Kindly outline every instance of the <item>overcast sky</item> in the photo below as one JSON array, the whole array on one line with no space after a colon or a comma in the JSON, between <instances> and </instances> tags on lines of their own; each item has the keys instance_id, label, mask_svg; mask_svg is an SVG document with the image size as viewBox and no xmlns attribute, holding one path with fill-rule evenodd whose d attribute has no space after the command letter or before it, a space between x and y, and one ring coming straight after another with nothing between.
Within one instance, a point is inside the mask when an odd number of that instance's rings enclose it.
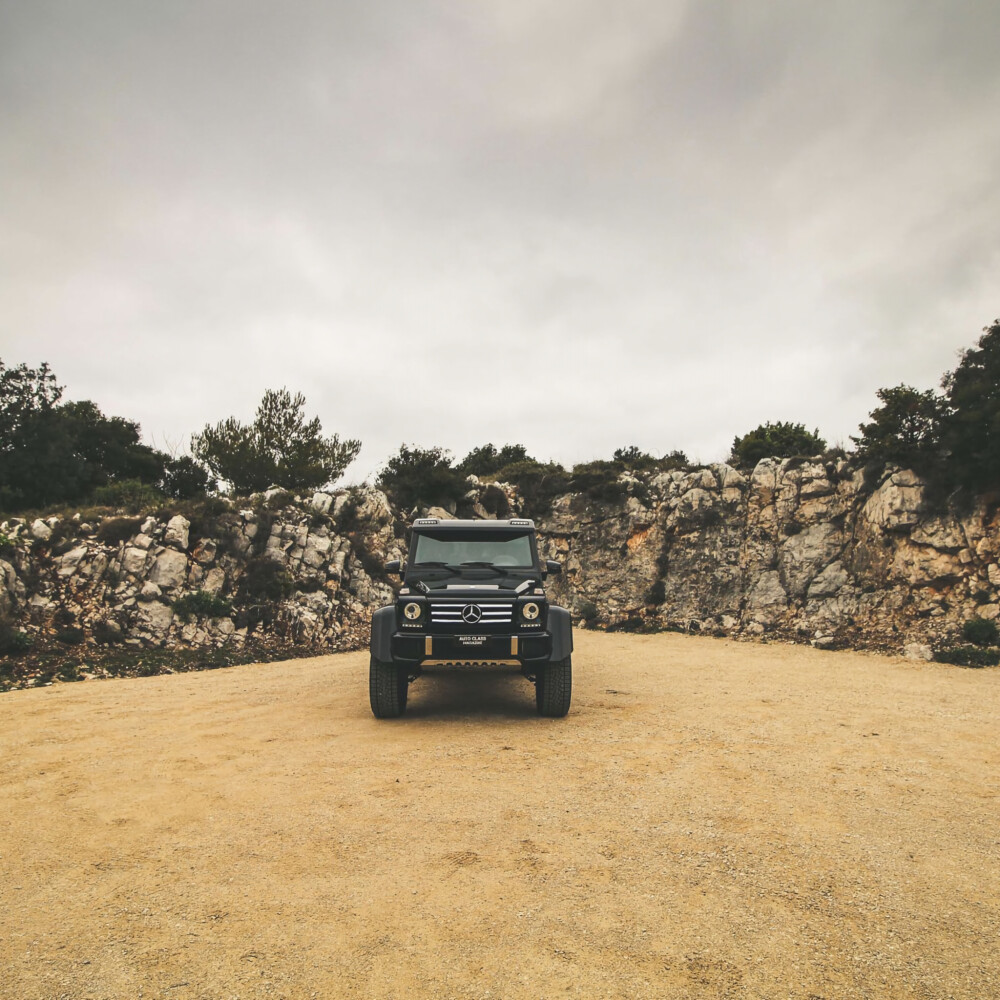
<instances>
[{"instance_id":1,"label":"overcast sky","mask_svg":"<svg viewBox=\"0 0 1000 1000\"><path fill-rule=\"evenodd\" d=\"M191 433L231 415L249 420L266 388L301 390L327 430L364 441L352 478L368 477L402 443L446 446L459 458L478 443L522 442L536 456L572 464L633 443L656 454L679 448L703 462L724 459L734 436L766 420L798 421L845 445L886 385L933 386L1000 313L1000 6L993 2L689 0L373 0L369 3L237 0L0 0L0 356L6 364L49 362L70 398L92 398L107 413L137 419L152 444L185 451Z\"/></svg>"}]
</instances>

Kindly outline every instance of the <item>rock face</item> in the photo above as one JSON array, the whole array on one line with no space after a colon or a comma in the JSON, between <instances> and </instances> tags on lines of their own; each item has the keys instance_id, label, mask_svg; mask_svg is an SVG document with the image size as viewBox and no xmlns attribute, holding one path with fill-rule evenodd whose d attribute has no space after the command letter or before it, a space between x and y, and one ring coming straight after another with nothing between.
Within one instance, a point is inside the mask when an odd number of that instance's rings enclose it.
<instances>
[{"instance_id":1,"label":"rock face","mask_svg":"<svg viewBox=\"0 0 1000 1000\"><path fill-rule=\"evenodd\" d=\"M542 556L563 562L563 574L548 581L555 599L592 624L623 629L679 629L720 634L775 635L826 647L840 645L885 649L921 657L954 639L965 621L976 616L993 619L1000 615L1000 514L984 503L961 515L926 512L923 485L910 471L893 470L871 488L844 462L763 460L748 476L726 465L619 477L615 502L576 493L558 497L538 523ZM0 553L0 614L35 632L54 631L56 621L82 629L87 641L192 647L274 640L311 649L348 650L366 645L371 611L392 599L393 585L381 569L385 561L406 557L406 524L380 491L364 490L328 492L293 500L276 490L245 507L214 500L212 510L101 525L50 519L0 524L8 543ZM485 485L470 477L470 491L455 511L433 510L432 516L480 516L495 508L500 491L514 515L527 512L516 490L503 484Z\"/></svg>"},{"instance_id":2,"label":"rock face","mask_svg":"<svg viewBox=\"0 0 1000 1000\"><path fill-rule=\"evenodd\" d=\"M963 515L925 512L923 484L908 470L892 470L872 489L845 463L763 460L747 478L725 464L652 476L642 499L632 496L619 506L588 504L579 497L561 497L551 516L541 522L548 557L564 559L567 573L555 586L556 594L572 608L590 602L599 609L601 622L612 627L661 627L717 633L773 633L794 639L901 651L906 643L940 645L954 640L963 623L973 617L996 618L1000 580L1000 526L996 512L982 504Z\"/></svg>"},{"instance_id":3,"label":"rock face","mask_svg":"<svg viewBox=\"0 0 1000 1000\"><path fill-rule=\"evenodd\" d=\"M395 519L384 495L373 490L332 496L318 494L307 504L291 502L277 511L269 508L266 496L243 510L216 500L217 510L196 524L180 514L161 520L150 516L120 541L109 542L102 528L65 522L25 524L16 519L3 525L9 542L0 559L0 611L30 632L51 633L68 622L84 630L87 641L128 643L137 646L217 646L224 643L275 642L336 650L356 649L366 643L371 609L391 600L393 591L381 568L386 560L405 557L403 524Z\"/></svg>"}]
</instances>

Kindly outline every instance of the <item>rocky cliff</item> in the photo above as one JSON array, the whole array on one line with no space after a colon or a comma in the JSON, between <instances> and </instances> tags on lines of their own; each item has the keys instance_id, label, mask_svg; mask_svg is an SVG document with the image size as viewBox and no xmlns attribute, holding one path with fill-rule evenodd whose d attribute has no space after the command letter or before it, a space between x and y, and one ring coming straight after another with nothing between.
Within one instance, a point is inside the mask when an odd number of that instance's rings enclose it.
<instances>
[{"instance_id":1,"label":"rocky cliff","mask_svg":"<svg viewBox=\"0 0 1000 1000\"><path fill-rule=\"evenodd\" d=\"M982 502L964 514L927 512L923 484L908 470L890 470L879 482L866 486L863 473L845 463L764 460L747 477L723 463L691 471L673 471L644 479L622 477L627 496L620 505L594 504L581 495L560 497L543 525L548 556L564 560L567 572L555 589L571 606L584 609L606 626L622 628L668 628L715 633L772 634L825 646L843 645L899 651L908 644L936 647L954 642L964 622L974 617L995 619L998 614L1000 531L995 507Z\"/></svg>"},{"instance_id":2,"label":"rocky cliff","mask_svg":"<svg viewBox=\"0 0 1000 1000\"><path fill-rule=\"evenodd\" d=\"M923 486L911 472L897 469L871 485L845 462L764 460L747 476L724 464L648 475L623 474L598 501L584 492L559 496L538 523L545 556L563 561L565 573L549 582L555 595L587 627L651 630L669 628L718 634L769 635L827 646L848 645L929 655L929 648L950 643L970 617L996 618L1000 609L1000 527L995 506L982 502L964 514L926 512ZM344 650L365 646L370 611L391 598L394 589L380 568L385 560L405 557L406 522L377 490L359 490L294 498L275 490L244 505L218 500L139 518L56 517L0 524L0 616L31 638L84 648L103 646ZM459 515L480 517L521 510L522 501L512 487L483 486L473 479Z\"/></svg>"}]
</instances>

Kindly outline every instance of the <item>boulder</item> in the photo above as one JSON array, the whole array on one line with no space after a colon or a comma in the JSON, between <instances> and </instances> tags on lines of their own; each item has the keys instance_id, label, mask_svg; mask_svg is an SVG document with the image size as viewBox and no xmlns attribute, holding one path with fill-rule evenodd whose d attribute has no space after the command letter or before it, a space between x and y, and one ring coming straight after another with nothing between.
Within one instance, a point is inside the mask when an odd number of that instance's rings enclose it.
<instances>
[{"instance_id":1,"label":"boulder","mask_svg":"<svg viewBox=\"0 0 1000 1000\"><path fill-rule=\"evenodd\" d=\"M334 501L334 497L328 493L320 492L315 492L309 502L310 507L314 510L322 514L328 514Z\"/></svg>"},{"instance_id":2,"label":"boulder","mask_svg":"<svg viewBox=\"0 0 1000 1000\"><path fill-rule=\"evenodd\" d=\"M171 549L165 549L156 558L148 579L163 589L172 589L182 586L187 576L188 560L184 553Z\"/></svg>"},{"instance_id":3,"label":"boulder","mask_svg":"<svg viewBox=\"0 0 1000 1000\"><path fill-rule=\"evenodd\" d=\"M189 543L189 534L190 522L183 515L177 514L169 520L164 535L164 543L180 550L186 550Z\"/></svg>"},{"instance_id":4,"label":"boulder","mask_svg":"<svg viewBox=\"0 0 1000 1000\"><path fill-rule=\"evenodd\" d=\"M31 523L30 533L33 538L39 541L46 542L51 538L53 532L50 526L40 519L37 519Z\"/></svg>"},{"instance_id":5,"label":"boulder","mask_svg":"<svg viewBox=\"0 0 1000 1000\"><path fill-rule=\"evenodd\" d=\"M148 552L145 549L132 546L127 546L124 551L121 565L124 572L138 576L143 574L145 570Z\"/></svg>"}]
</instances>

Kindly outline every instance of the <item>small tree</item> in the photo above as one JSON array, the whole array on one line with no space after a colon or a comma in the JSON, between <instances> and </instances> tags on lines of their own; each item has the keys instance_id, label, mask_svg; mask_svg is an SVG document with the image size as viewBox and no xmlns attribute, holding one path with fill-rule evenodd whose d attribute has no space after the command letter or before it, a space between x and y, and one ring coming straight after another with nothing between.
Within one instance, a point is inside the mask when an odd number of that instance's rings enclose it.
<instances>
[{"instance_id":1,"label":"small tree","mask_svg":"<svg viewBox=\"0 0 1000 1000\"><path fill-rule=\"evenodd\" d=\"M882 405L870 412L871 422L859 425L861 436L851 438L857 446L858 458L875 463L893 463L908 468L925 469L937 448L938 422L941 416L942 402L932 390L920 391L904 384L893 388L878 390L877 395Z\"/></svg>"},{"instance_id":2,"label":"small tree","mask_svg":"<svg viewBox=\"0 0 1000 1000\"><path fill-rule=\"evenodd\" d=\"M216 483L205 467L188 455L183 455L177 458L168 459L165 463L164 472L158 486L166 496L176 499L190 499L203 495L216 488Z\"/></svg>"},{"instance_id":3,"label":"small tree","mask_svg":"<svg viewBox=\"0 0 1000 1000\"><path fill-rule=\"evenodd\" d=\"M468 489L464 475L454 467L448 452L438 447L428 449L410 448L403 444L396 455L389 459L376 482L394 501L397 505L407 510L420 506L446 505L461 498Z\"/></svg>"},{"instance_id":4,"label":"small tree","mask_svg":"<svg viewBox=\"0 0 1000 1000\"><path fill-rule=\"evenodd\" d=\"M975 492L1000 487L1000 319L990 327L986 328L976 347L965 351L957 368L943 377L942 386L945 392L944 407L940 419L940 442L944 463L944 474L952 484L963 486Z\"/></svg>"},{"instance_id":5,"label":"small tree","mask_svg":"<svg viewBox=\"0 0 1000 1000\"><path fill-rule=\"evenodd\" d=\"M819 435L818 429L812 433L808 432L803 425L786 422L767 422L741 437L737 436L734 440L730 462L742 468L753 468L761 459L770 457L785 458L817 455L826 450L826 443Z\"/></svg>"},{"instance_id":6,"label":"small tree","mask_svg":"<svg viewBox=\"0 0 1000 1000\"><path fill-rule=\"evenodd\" d=\"M202 432L192 436L192 452L214 476L231 484L237 493L257 492L277 483L291 489L315 489L331 483L338 479L360 451L361 441L351 439L341 442L338 436L323 437L319 417L306 421L303 411L306 399L300 392L293 395L284 389L265 391L252 424L244 425L232 417L213 426L207 425Z\"/></svg>"}]
</instances>

